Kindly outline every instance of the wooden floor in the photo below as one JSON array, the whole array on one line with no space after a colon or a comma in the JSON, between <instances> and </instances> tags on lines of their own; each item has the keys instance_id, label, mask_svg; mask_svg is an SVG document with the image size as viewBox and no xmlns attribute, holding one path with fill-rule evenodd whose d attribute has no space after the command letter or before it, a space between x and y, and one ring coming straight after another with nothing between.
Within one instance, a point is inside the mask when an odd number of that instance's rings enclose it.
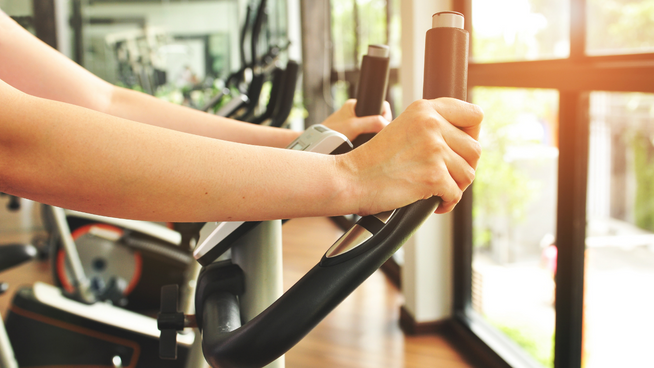
<instances>
[{"instance_id":1,"label":"wooden floor","mask_svg":"<svg viewBox=\"0 0 654 368\"><path fill-rule=\"evenodd\" d=\"M456 368L473 367L443 338L436 336L406 337L400 329L398 322L402 296L379 270L365 282L294 348L286 354L286 364L287 368L401 368L447 367ZM284 286L288 288L318 262L325 251L338 237L341 232L328 218L308 218L289 221L283 226L284 256ZM5 198L0 200L0 244L15 242L29 242L34 234L40 231L38 206L34 206L30 212L29 202L20 213L10 213L4 209ZM51 282L48 262L32 262L5 272L0 276L0 280L10 283L10 289L0 299L0 310L3 315L17 285L28 284L38 281Z\"/></svg>"},{"instance_id":2,"label":"wooden floor","mask_svg":"<svg viewBox=\"0 0 654 368\"><path fill-rule=\"evenodd\" d=\"M399 328L399 311L402 304L402 296L380 271L377 271L356 290L321 323L294 348L289 351L286 356L287 368L323 367L358 368L378 368L471 367L445 339L435 336L406 337ZM293 219L283 226L285 287L289 287L307 271L316 264L332 243L340 236L341 232L329 219L322 218Z\"/></svg>"}]
</instances>

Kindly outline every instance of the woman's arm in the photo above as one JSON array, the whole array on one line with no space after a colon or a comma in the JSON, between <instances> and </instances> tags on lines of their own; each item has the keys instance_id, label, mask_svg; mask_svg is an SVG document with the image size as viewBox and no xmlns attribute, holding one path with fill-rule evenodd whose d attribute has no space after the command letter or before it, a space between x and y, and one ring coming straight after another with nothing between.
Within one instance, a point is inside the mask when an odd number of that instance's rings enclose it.
<instances>
[{"instance_id":1,"label":"woman's arm","mask_svg":"<svg viewBox=\"0 0 654 368\"><path fill-rule=\"evenodd\" d=\"M220 117L163 101L146 94L111 85L86 70L26 31L4 13L0 13L0 79L28 94L38 97L67 103L87 108L125 119L198 135L243 143L276 147L285 147L300 134L290 130L259 126ZM351 126L342 126L346 135L353 140L359 133L380 131L385 124L378 116L364 119L352 119L357 121Z\"/></svg>"},{"instance_id":2,"label":"woman's arm","mask_svg":"<svg viewBox=\"0 0 654 368\"><path fill-rule=\"evenodd\" d=\"M475 140L482 113L473 105L450 99L417 102L368 143L347 154L334 156L234 143L174 131L115 117L77 106L27 95L0 81L0 187L0 191L45 203L87 212L132 219L165 221L201 221L256 220L355 213L366 214L384 211L435 195L441 196L444 202L443 211L451 209L472 180L479 155L479 145ZM465 132L447 121L469 130Z\"/></svg>"},{"instance_id":3,"label":"woman's arm","mask_svg":"<svg viewBox=\"0 0 654 368\"><path fill-rule=\"evenodd\" d=\"M3 106L0 115L0 191L45 203L88 212L133 219L174 221L249 220L343 212L346 201L336 200L345 194L346 183L336 171L333 157L287 150L228 142L137 123L73 105L34 97L20 92L0 81L0 100Z\"/></svg>"}]
</instances>

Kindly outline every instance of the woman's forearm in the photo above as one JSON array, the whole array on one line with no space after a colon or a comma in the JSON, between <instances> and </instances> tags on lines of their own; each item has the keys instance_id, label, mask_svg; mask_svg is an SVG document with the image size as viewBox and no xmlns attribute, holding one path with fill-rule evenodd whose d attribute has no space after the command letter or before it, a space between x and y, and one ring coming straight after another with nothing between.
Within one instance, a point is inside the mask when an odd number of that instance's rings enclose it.
<instances>
[{"instance_id":1,"label":"woman's forearm","mask_svg":"<svg viewBox=\"0 0 654 368\"><path fill-rule=\"evenodd\" d=\"M207 137L242 143L284 148L300 134L290 130L261 126L220 117L182 106L175 105L145 94L119 87L114 87L110 103L105 113L131 120Z\"/></svg>"},{"instance_id":2,"label":"woman's forearm","mask_svg":"<svg viewBox=\"0 0 654 368\"><path fill-rule=\"evenodd\" d=\"M0 113L3 123L0 136L0 157L10 158L0 160L0 191L63 207L118 217L146 220L186 221L257 220L345 213L355 210L348 207L348 178L339 173L333 157L323 155L227 142L137 123L75 106L16 93L1 98L12 103Z\"/></svg>"},{"instance_id":3,"label":"woman's forearm","mask_svg":"<svg viewBox=\"0 0 654 368\"><path fill-rule=\"evenodd\" d=\"M300 133L291 131L253 125L219 117L162 101L146 94L114 86L94 75L30 34L4 14L0 14L0 79L17 89L34 96L76 105L135 121L200 135L251 144L284 147Z\"/></svg>"}]
</instances>

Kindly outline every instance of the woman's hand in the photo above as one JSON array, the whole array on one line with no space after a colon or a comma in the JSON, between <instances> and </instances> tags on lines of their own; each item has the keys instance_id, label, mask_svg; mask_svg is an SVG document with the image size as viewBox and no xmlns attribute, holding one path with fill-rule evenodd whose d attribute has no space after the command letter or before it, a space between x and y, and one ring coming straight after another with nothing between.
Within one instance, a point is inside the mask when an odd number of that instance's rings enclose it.
<instances>
[{"instance_id":1,"label":"woman's hand","mask_svg":"<svg viewBox=\"0 0 654 368\"><path fill-rule=\"evenodd\" d=\"M385 101L383 107L383 111L381 115L362 117L357 117L355 113L356 99L351 99L346 101L344 105L337 111L330 115L322 124L333 130L340 132L347 136L350 141L352 141L361 134L366 133L377 133L383 129L392 119L390 105Z\"/></svg>"},{"instance_id":2,"label":"woman's hand","mask_svg":"<svg viewBox=\"0 0 654 368\"><path fill-rule=\"evenodd\" d=\"M364 215L377 213L401 207L434 196L441 197L442 203L435 213L447 213L459 202L463 192L473 181L477 164L481 154L481 147L477 140L483 113L478 106L450 98L441 98L433 100L421 100L414 103L394 121L373 138L369 143L344 155L338 156L337 161L352 175L355 183L352 193L359 202L359 214Z\"/></svg>"}]
</instances>

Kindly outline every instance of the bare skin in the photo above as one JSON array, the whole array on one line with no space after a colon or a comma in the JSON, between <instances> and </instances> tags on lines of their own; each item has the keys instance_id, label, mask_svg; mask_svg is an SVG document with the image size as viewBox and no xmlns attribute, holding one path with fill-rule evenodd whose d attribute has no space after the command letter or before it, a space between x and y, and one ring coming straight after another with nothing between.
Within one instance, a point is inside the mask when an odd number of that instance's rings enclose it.
<instances>
[{"instance_id":1,"label":"bare skin","mask_svg":"<svg viewBox=\"0 0 654 368\"><path fill-rule=\"evenodd\" d=\"M344 133L351 139L364 132L380 132L373 140L348 154L332 156L278 149L289 144L299 133L281 129L263 127L222 118L166 103L150 96L116 87L101 80L33 37L0 12L0 191L54 205L103 215L144 220L185 221L258 220L357 213L368 214L388 210L436 195L444 199L438 213L450 211L473 180L480 150L477 138L483 113L474 105L451 99L416 102L384 129L391 115L355 118L353 100L327 119L325 124Z\"/></svg>"}]
</instances>

